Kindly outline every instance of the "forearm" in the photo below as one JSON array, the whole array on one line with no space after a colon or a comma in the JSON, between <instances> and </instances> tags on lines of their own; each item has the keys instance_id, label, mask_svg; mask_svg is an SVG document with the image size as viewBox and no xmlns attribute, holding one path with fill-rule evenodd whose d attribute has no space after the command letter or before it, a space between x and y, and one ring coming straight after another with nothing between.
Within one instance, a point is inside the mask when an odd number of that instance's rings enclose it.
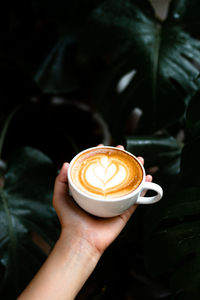
<instances>
[{"instance_id":1,"label":"forearm","mask_svg":"<svg viewBox=\"0 0 200 300\"><path fill-rule=\"evenodd\" d=\"M19 300L34 300L38 299L45 300L69 300L74 299L77 294L94 269L101 255L84 239L71 237L65 234L62 234L46 261L28 286L18 299Z\"/></svg>"}]
</instances>

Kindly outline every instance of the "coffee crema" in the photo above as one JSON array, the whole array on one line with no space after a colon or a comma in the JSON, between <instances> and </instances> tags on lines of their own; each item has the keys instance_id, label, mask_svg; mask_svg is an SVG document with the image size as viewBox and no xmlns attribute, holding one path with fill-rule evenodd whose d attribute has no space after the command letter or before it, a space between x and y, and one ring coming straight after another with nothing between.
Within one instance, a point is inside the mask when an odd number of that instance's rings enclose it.
<instances>
[{"instance_id":1,"label":"coffee crema","mask_svg":"<svg viewBox=\"0 0 200 300\"><path fill-rule=\"evenodd\" d=\"M114 198L123 196L135 190L139 186L141 182L143 177L143 173L142 169L140 165L135 158L124 152L117 149L103 147L90 150L81 154L74 162L71 169L71 177L74 184L82 191L86 193L97 197L104 198Z\"/></svg>"}]
</instances>

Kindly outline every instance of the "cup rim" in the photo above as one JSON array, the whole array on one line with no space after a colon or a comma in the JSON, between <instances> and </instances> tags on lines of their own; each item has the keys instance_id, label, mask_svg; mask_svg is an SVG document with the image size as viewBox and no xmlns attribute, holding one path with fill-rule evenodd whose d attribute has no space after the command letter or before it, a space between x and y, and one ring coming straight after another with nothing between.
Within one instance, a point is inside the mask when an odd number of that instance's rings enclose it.
<instances>
[{"instance_id":1,"label":"cup rim","mask_svg":"<svg viewBox=\"0 0 200 300\"><path fill-rule=\"evenodd\" d=\"M72 159L69 164L68 171L68 184L70 184L78 193L87 198L92 200L104 202L115 202L128 199L138 193L138 192L141 188L141 186L143 183L145 179L145 174L146 176L145 170L142 164L137 158L136 156L126 150L122 149L112 146L98 146L94 147L91 147L84 150L75 155ZM131 156L137 161L141 168L143 173L143 176L141 181L137 188L131 192L122 196L113 198L105 198L105 199L94 195L90 195L90 194L85 192L81 190L74 184L72 179L71 177L71 173L70 171L74 161L81 155L86 152L96 149L100 149L98 148L105 148L118 150L126 153Z\"/></svg>"}]
</instances>

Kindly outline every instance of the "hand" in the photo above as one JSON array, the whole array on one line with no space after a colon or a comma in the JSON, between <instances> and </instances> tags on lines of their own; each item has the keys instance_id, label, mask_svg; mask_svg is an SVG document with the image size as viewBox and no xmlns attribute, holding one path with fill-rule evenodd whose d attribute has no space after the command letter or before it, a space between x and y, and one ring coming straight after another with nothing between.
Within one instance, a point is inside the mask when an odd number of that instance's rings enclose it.
<instances>
[{"instance_id":1,"label":"hand","mask_svg":"<svg viewBox=\"0 0 200 300\"><path fill-rule=\"evenodd\" d=\"M119 234L122 230L137 207L137 205L134 205L122 214L118 216L110 218L99 218L91 215L87 213L80 208L78 206L69 195L68 186L67 175L68 163L64 163L62 168L59 174L56 179L55 183L53 200L53 204L59 218L61 225L63 234L73 239L84 239L101 255L104 251L114 240ZM152 180L152 175L147 175L145 180L151 182ZM141 157L138 158L143 165L145 160ZM124 149L124 146L116 146L119 148Z\"/></svg>"},{"instance_id":2,"label":"hand","mask_svg":"<svg viewBox=\"0 0 200 300\"><path fill-rule=\"evenodd\" d=\"M94 269L100 257L105 250L119 234L135 210L137 205L134 205L122 214L116 217L110 218L100 218L90 215L79 208L69 195L68 188L67 175L68 163L64 163L62 168L56 179L54 188L53 203L61 224L61 235L44 264L28 286L19 297L20 300L34 300L39 299L58 300L70 300L74 299ZM146 181L152 181L152 177L147 174ZM144 161L140 156L139 159L143 165ZM122 145L118 147L123 149Z\"/></svg>"}]
</instances>

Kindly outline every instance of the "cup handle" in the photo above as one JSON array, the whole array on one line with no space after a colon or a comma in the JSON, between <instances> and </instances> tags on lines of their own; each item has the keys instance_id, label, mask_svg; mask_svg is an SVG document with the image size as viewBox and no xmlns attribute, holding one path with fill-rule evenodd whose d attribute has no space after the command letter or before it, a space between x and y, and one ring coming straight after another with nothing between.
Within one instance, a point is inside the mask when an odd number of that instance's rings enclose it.
<instances>
[{"instance_id":1,"label":"cup handle","mask_svg":"<svg viewBox=\"0 0 200 300\"><path fill-rule=\"evenodd\" d=\"M150 204L158 202L162 197L163 195L163 191L161 187L158 184L150 182L144 182L142 189L142 191L145 190L152 190L156 192L157 194L157 195L150 197L143 197L141 196L137 199L136 204Z\"/></svg>"}]
</instances>

